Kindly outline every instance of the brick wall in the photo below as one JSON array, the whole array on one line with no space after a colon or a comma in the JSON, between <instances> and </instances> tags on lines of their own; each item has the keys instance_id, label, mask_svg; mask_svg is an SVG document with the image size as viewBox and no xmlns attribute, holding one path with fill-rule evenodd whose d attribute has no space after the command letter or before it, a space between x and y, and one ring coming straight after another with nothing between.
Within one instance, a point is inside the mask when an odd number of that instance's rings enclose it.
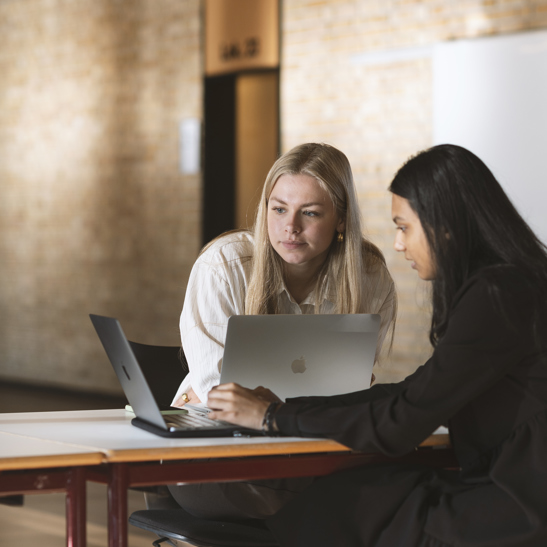
<instances>
[{"instance_id":1,"label":"brick wall","mask_svg":"<svg viewBox=\"0 0 547 547\"><path fill-rule=\"evenodd\" d=\"M398 289L400 309L392 357L384 359L384 368L376 374L383 380L402 378L424 362L431 350L428 340L428 289L404 259L391 249L395 230L390 218L390 197L385 190L397 168L412 154L432 144L432 62L427 56L413 55L405 59L405 52L446 40L499 34L547 27L547 0L285 0L283 4L282 27L282 81L281 86L282 146L284 151L303 141L323 141L337 146L348 155L353 168L368 234L383 250Z\"/></svg>"},{"instance_id":2,"label":"brick wall","mask_svg":"<svg viewBox=\"0 0 547 547\"><path fill-rule=\"evenodd\" d=\"M119 316L129 337L147 343L178 344L178 319L188 274L200 246L200 176L182 176L178 170L178 122L185 117L202 117L201 0L0 0L0 377L110 392L120 391L87 316L89 312ZM396 56L369 62L375 53L430 45L440 41L547 27L547 0L283 0L282 45L281 124L283 151L303 141L326 141L342 149L351 160L369 235L384 251L399 290L400 312L394 350L379 375L383 380L403 377L428 356L427 290L401 256L391 250L394 229L390 220L390 198L385 189L398 166L411 154L432 144L431 61L427 58Z\"/></svg>"},{"instance_id":3,"label":"brick wall","mask_svg":"<svg viewBox=\"0 0 547 547\"><path fill-rule=\"evenodd\" d=\"M178 123L184 117L202 117L202 62L199 0L5 0L0 3L0 378L119 393L118 385L87 315L91 312L118 316L130 338L147 343L178 345L178 319L190 268L200 245L200 176L182 176L178 169Z\"/></svg>"}]
</instances>

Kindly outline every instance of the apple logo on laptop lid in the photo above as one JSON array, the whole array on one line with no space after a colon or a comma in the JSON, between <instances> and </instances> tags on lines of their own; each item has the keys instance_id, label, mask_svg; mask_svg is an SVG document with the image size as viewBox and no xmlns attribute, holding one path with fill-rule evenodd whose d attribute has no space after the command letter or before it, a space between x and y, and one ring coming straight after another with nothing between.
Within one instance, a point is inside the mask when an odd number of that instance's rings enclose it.
<instances>
[{"instance_id":1,"label":"apple logo on laptop lid","mask_svg":"<svg viewBox=\"0 0 547 547\"><path fill-rule=\"evenodd\" d=\"M304 373L306 369L306 361L305 356L301 356L300 358L293 361L291 365L291 370L292 368L293 373L297 374L298 373Z\"/></svg>"}]
</instances>

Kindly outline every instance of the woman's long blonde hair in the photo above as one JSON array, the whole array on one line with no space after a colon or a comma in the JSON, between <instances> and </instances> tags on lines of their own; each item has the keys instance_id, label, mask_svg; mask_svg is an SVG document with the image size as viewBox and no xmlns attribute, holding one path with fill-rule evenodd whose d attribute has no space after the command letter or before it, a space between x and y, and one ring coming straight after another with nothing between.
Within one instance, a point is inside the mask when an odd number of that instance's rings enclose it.
<instances>
[{"instance_id":1,"label":"woman's long blonde hair","mask_svg":"<svg viewBox=\"0 0 547 547\"><path fill-rule=\"evenodd\" d=\"M368 311L371 295L363 294L363 275L385 263L381 250L363 237L361 220L351 168L348 159L341 151L327 144L307 143L295 147L280 157L269 171L263 189L253 229L254 239L253 267L245 302L245 314L277 314L277 294L283 282L284 262L271 246L267 224L268 201L273 188L282 175L308 175L316 179L320 186L329 194L339 218L345 221L344 241L339 243L335 234L325 263L319 273L315 287L315 313L321 313L321 304L324 298L334 290L336 294L335 313L363 313Z\"/></svg>"}]
</instances>

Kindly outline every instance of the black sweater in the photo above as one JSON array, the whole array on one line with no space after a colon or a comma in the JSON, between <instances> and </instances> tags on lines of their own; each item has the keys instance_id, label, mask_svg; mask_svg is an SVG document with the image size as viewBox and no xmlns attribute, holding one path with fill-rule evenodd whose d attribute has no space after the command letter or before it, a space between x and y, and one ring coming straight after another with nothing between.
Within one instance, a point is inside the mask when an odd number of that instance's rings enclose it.
<instances>
[{"instance_id":1,"label":"black sweater","mask_svg":"<svg viewBox=\"0 0 547 547\"><path fill-rule=\"evenodd\" d=\"M344 505L348 490L355 491L355 498L349 495L351 511L361 508L343 529L350 529L356 545L396 547L446 545L499 547L503 545L526 546L547 545L547 366L544 353L538 349L538 341L547 346L547 320L539 317L539 338L533 334L531 310L535 309L537 296L531 285L512 268L497 270L481 270L463 286L454 299L447 330L430 359L412 375L399 384L375 385L368 390L340 396L291 399L277 411L276 420L281 433L289 435L330 438L357 450L399 456L411 451L441 425L449 425L453 447L463 470L458 475L408 470L394 478L393 464L385 476L376 471L373 483L383 477L383 491L390 492L389 500L381 501L382 481L369 494L370 468L356 471L344 491L334 494L344 483L331 478L324 481L330 496L338 496L338 504L331 509L332 518L346 520L349 507ZM301 528L309 538L311 531L301 511L321 513L313 505L321 494L316 492L307 506L304 496L272 519L271 526L284 545L307 545L303 538L294 544L281 529ZM315 540L317 545L339 544L353 545L349 537L339 543L342 532L338 530L331 539L325 530ZM497 291L492 290L492 275L496 276ZM372 511L376 516L371 523L366 515ZM321 489L322 480L311 489ZM401 525L406 533L396 534ZM484 515L484 506L492 513ZM404 485L397 489L399 479Z\"/></svg>"}]
</instances>

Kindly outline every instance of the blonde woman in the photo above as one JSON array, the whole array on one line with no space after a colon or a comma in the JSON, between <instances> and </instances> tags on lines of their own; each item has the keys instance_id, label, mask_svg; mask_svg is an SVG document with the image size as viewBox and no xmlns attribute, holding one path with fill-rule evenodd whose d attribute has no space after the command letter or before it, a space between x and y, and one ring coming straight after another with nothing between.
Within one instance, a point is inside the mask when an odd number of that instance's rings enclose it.
<instances>
[{"instance_id":1,"label":"blonde woman","mask_svg":"<svg viewBox=\"0 0 547 547\"><path fill-rule=\"evenodd\" d=\"M381 317L378 349L396 317L396 297L393 283L380 251L363 237L359 210L350 165L344 153L329 145L309 143L295 147L277 160L267 175L253 230L225 233L205 247L192 269L180 322L182 343L190 371L177 392L172 405L207 402L208 392L219 383L228 318L233 315L254 314L378 313ZM274 513L312 482L312 478L272 480L169 486L171 499L148 505L154 507L180 506L197 517L223 519L264 518Z\"/></svg>"},{"instance_id":2,"label":"blonde woman","mask_svg":"<svg viewBox=\"0 0 547 547\"><path fill-rule=\"evenodd\" d=\"M173 402L174 406L205 401L210 390L219 383L227 324L229 316L248 314L379 313L381 317L378 351L395 320L396 300L394 285L379 249L363 237L360 214L350 164L342 152L326 144L307 143L297 146L280 157L272 167L265 181L254 227L251 231L237 231L224 234L207 245L200 255L191 272L180 322L182 345L191 370L181 385Z\"/></svg>"}]
</instances>

